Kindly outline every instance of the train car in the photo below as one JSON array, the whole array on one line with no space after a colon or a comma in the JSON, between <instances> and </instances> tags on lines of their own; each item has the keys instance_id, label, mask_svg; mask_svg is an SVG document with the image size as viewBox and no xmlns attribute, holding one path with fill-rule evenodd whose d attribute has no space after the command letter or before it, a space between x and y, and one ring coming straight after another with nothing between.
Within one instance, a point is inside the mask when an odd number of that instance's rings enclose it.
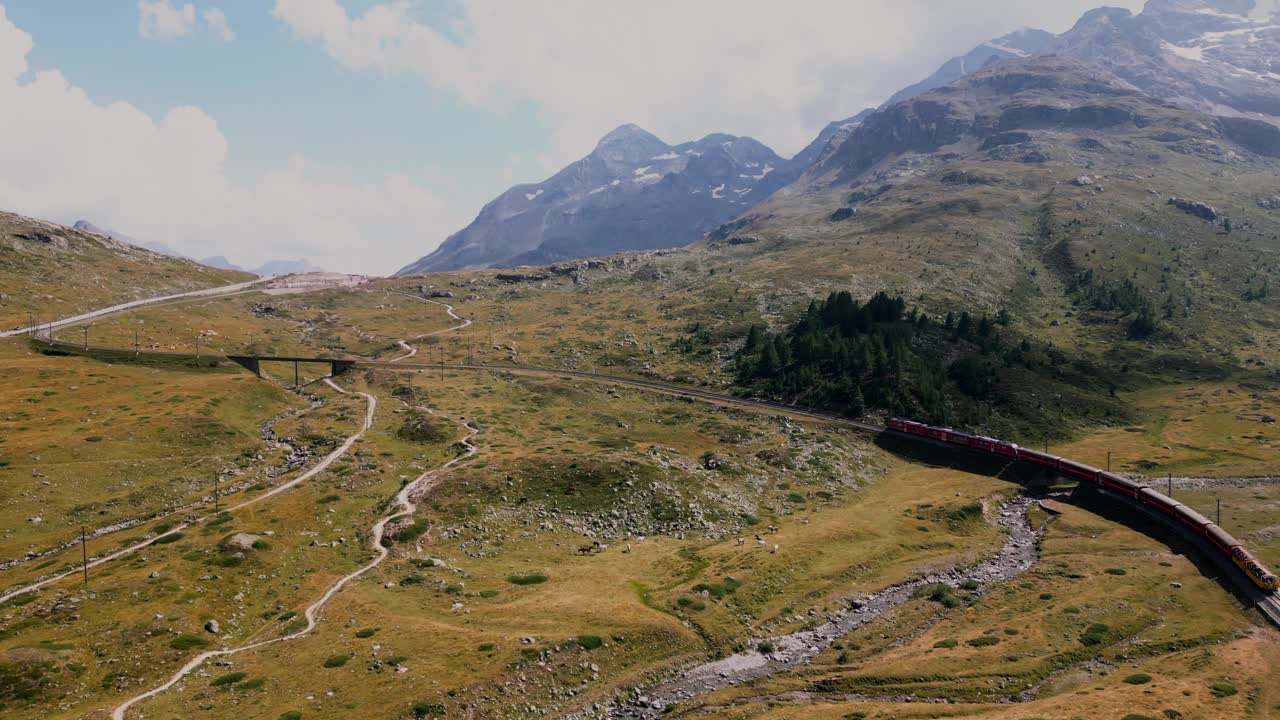
<instances>
[{"instance_id":1,"label":"train car","mask_svg":"<svg viewBox=\"0 0 1280 720\"><path fill-rule=\"evenodd\" d=\"M1063 459L1059 462L1061 471L1076 478L1093 481L1097 481L1100 471L1095 468L1071 460Z\"/></svg>"},{"instance_id":2,"label":"train car","mask_svg":"<svg viewBox=\"0 0 1280 720\"><path fill-rule=\"evenodd\" d=\"M1095 482L1108 489L1154 508L1172 517L1192 532L1207 539L1215 549L1233 562L1256 585L1265 591L1274 593L1280 590L1280 577L1271 572L1232 536L1200 513L1144 485L1114 473L1102 471L1087 465L984 436L971 435L898 418L887 421L888 427L893 430L1015 458L1059 471L1076 478Z\"/></svg>"},{"instance_id":3,"label":"train car","mask_svg":"<svg viewBox=\"0 0 1280 720\"><path fill-rule=\"evenodd\" d=\"M995 440L992 452L1008 457L1015 458L1019 458L1020 449L1017 444L1010 442Z\"/></svg>"},{"instance_id":4,"label":"train car","mask_svg":"<svg viewBox=\"0 0 1280 720\"><path fill-rule=\"evenodd\" d=\"M1180 505L1175 512L1175 518L1182 524L1198 534L1203 536L1209 526L1213 524L1208 518L1188 506Z\"/></svg>"},{"instance_id":5,"label":"train car","mask_svg":"<svg viewBox=\"0 0 1280 720\"><path fill-rule=\"evenodd\" d=\"M1270 571L1264 566L1241 545L1237 545L1231 549L1230 555L1233 562L1244 571L1247 576L1257 585L1266 591L1273 592L1280 589L1280 578Z\"/></svg>"},{"instance_id":6,"label":"train car","mask_svg":"<svg viewBox=\"0 0 1280 720\"><path fill-rule=\"evenodd\" d=\"M1241 545L1236 539L1216 524L1210 523L1205 527L1205 537L1221 552L1230 558L1233 548Z\"/></svg>"},{"instance_id":7,"label":"train car","mask_svg":"<svg viewBox=\"0 0 1280 720\"><path fill-rule=\"evenodd\" d=\"M1018 453L1018 458L1024 461L1055 469L1059 467L1061 460L1059 457L1036 451L1025 448L1019 448Z\"/></svg>"},{"instance_id":8,"label":"train car","mask_svg":"<svg viewBox=\"0 0 1280 720\"><path fill-rule=\"evenodd\" d=\"M1144 486L1114 473L1097 471L1096 480L1102 486L1131 498L1137 499L1140 491Z\"/></svg>"}]
</instances>

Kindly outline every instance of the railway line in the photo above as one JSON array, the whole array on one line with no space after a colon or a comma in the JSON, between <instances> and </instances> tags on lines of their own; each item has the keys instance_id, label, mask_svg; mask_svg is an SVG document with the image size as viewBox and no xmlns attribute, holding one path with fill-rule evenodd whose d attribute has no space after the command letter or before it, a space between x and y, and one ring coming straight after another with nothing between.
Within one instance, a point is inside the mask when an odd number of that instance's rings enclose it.
<instances>
[{"instance_id":1,"label":"railway line","mask_svg":"<svg viewBox=\"0 0 1280 720\"><path fill-rule=\"evenodd\" d=\"M405 362L411 354L388 360L363 360L345 361L357 366L403 369L443 370L552 376L603 382L725 405L738 406L826 422L876 435L892 431L889 427L782 403L742 397L644 379L581 370L518 365L434 362ZM1280 595L1273 590L1269 592L1249 581L1245 572L1227 572L1223 576L1272 623L1280 627ZM86 346L54 339L51 334L38 332L31 335L34 341L51 346L81 351L99 351L114 354L138 355L137 351ZM1223 564L1224 549L1211 535L1187 531L1194 543L1228 571L1231 563ZM1143 510L1145 505L1136 492L1130 495L1100 482L1099 491L1108 496L1126 500L1126 505ZM1081 471L1102 472L1088 466L1062 458L1057 470L1066 476L1082 478ZM962 448L942 437L899 432L904 436L964 451L975 451L966 443ZM457 315L448 303L411 296L446 308L452 318L462 322L439 333L464 328L472 322ZM161 355L173 359L210 359L182 353L158 353L143 351L146 355ZM1170 523L1175 530L1187 530L1176 523ZM1034 458L1028 457L1027 462L1044 465Z\"/></svg>"}]
</instances>

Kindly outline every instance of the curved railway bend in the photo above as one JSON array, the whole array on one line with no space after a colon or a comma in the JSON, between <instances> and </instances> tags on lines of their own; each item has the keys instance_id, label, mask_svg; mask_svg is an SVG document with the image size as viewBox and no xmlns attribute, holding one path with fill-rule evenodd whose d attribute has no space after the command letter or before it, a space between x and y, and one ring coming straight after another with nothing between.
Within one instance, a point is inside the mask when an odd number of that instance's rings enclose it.
<instances>
[{"instance_id":1,"label":"curved railway bend","mask_svg":"<svg viewBox=\"0 0 1280 720\"><path fill-rule=\"evenodd\" d=\"M408 357L402 356L391 360L348 360L351 366L424 369L439 369L495 373L532 374L584 379L628 386L716 403L757 409L827 422L878 435L889 431L886 427L786 404L740 397L637 378L570 369L531 366L436 362L403 362ZM1244 574L1224 568L1223 580L1240 593L1272 623L1280 627L1280 593L1265 593L1244 579ZM407 296L445 307L452 318L462 321L457 325L427 335L465 328L472 322L457 315L451 305L415 295ZM1201 537L1183 533L1198 548L1217 565L1221 557ZM82 349L80 345L55 339L48 335L35 334L33 341L75 350ZM929 442L956 451L967 453L970 449L912 434L900 435L922 442ZM169 357L194 358L194 355L174 353L150 353ZM90 352L96 350L112 353L121 353L121 349L89 347ZM1128 502L1133 507L1144 508L1141 502ZM1118 499L1133 500L1122 495L1114 495ZM127 356L134 351L124 351Z\"/></svg>"},{"instance_id":2,"label":"curved railway bend","mask_svg":"<svg viewBox=\"0 0 1280 720\"><path fill-rule=\"evenodd\" d=\"M610 717L650 720L660 718L665 706L805 664L838 638L900 606L920 584L935 582L955 583L966 577L978 578L987 586L1008 580L1031 567L1038 558L1038 535L1027 523L1026 512L1029 498L1019 498L1004 506L998 521L1006 530L1006 543L996 555L972 568L952 570L894 586L861 599L857 607L830 616L827 622L813 629L769 639L777 650L765 656L754 649L717 661L694 666L632 698L604 708ZM710 402L751 408L828 422L875 434L888 431L882 426L779 403L750 399L642 379L576 370L508 365L403 362L414 357L416 351L403 340L396 343L407 353L388 361L356 360L353 364L366 366L545 375L600 381ZM131 705L167 690L209 658L247 651L267 644L299 638L313 631L320 609L345 585L382 562L388 555L380 540L387 524L414 511L410 495L446 467L476 452L470 441L476 430L462 423L470 432L464 441L466 454L418 477L397 494L395 510L381 518L372 529L374 557L355 572L340 579L304 611L308 626L292 635L199 654L163 684L114 708L112 720L123 720ZM1243 582L1241 573L1225 573L1268 620L1280 626L1280 599ZM460 329L472 324L446 303L410 294L416 299L443 306L460 324L413 339ZM369 401L364 426L334 454L340 454L371 425L377 400L360 392ZM320 470L329 463L323 461L311 471L255 501L275 495ZM46 344L79 349L76 345L36 333L32 339ZM61 579L56 576L6 595L2 600ZM570 718L599 717L600 707L566 715ZM934 443L955 450L968 450L944 443ZM1205 554L1219 562L1217 555L1205 548ZM927 438L903 435L925 442L935 442ZM111 560L115 555L98 559L94 564ZM90 348L119 353L117 348ZM326 379L337 391L347 392ZM173 353L161 353L168 356L188 357Z\"/></svg>"}]
</instances>

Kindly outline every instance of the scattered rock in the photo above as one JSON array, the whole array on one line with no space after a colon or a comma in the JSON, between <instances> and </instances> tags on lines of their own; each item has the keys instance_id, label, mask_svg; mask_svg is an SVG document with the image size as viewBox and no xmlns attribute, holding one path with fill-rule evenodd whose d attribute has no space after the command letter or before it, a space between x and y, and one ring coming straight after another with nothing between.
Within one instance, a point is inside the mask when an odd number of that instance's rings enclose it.
<instances>
[{"instance_id":1,"label":"scattered rock","mask_svg":"<svg viewBox=\"0 0 1280 720\"><path fill-rule=\"evenodd\" d=\"M1085 187L1092 186L1094 182L1093 178L1086 175L1082 175L1072 180L1071 184L1078 187Z\"/></svg>"},{"instance_id":2,"label":"scattered rock","mask_svg":"<svg viewBox=\"0 0 1280 720\"><path fill-rule=\"evenodd\" d=\"M204 628L208 633L218 634L220 631L220 626L217 620L210 620L205 624Z\"/></svg>"},{"instance_id":3,"label":"scattered rock","mask_svg":"<svg viewBox=\"0 0 1280 720\"><path fill-rule=\"evenodd\" d=\"M1257 203L1260 208L1271 210L1280 210L1280 195L1279 195L1259 200Z\"/></svg>"}]
</instances>

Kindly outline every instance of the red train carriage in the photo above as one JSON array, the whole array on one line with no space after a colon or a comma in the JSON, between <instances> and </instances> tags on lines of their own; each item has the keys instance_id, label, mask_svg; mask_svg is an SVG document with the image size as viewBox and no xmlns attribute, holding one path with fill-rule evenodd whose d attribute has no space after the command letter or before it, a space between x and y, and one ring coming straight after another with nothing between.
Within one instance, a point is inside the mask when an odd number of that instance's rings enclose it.
<instances>
[{"instance_id":1,"label":"red train carriage","mask_svg":"<svg viewBox=\"0 0 1280 720\"><path fill-rule=\"evenodd\" d=\"M1095 468L1070 460L1062 459L1060 463L1060 469L1061 471L1079 479L1093 481L1097 481L1100 471Z\"/></svg>"},{"instance_id":2,"label":"red train carriage","mask_svg":"<svg viewBox=\"0 0 1280 720\"><path fill-rule=\"evenodd\" d=\"M1019 448L1018 453L1018 458L1028 462L1056 469L1058 468L1062 458L1048 454L1025 448Z\"/></svg>"},{"instance_id":3,"label":"red train carriage","mask_svg":"<svg viewBox=\"0 0 1280 720\"><path fill-rule=\"evenodd\" d=\"M1097 482L1104 487L1132 498L1138 498L1139 492L1145 487L1133 481L1116 474L1107 472L1097 472Z\"/></svg>"},{"instance_id":4,"label":"red train carriage","mask_svg":"<svg viewBox=\"0 0 1280 720\"><path fill-rule=\"evenodd\" d=\"M982 436L977 436L893 417L886 423L891 430L924 437L967 447L994 454L1017 458L1030 463L1054 469L1079 479L1095 482L1110 490L1135 499L1172 517L1191 531L1209 540L1213 547L1239 567L1252 582L1270 593L1280 589L1280 578L1273 574L1228 533L1194 510L1146 486L1114 473L1104 472L1090 466L1056 456L1020 447L1014 444Z\"/></svg>"}]
</instances>

